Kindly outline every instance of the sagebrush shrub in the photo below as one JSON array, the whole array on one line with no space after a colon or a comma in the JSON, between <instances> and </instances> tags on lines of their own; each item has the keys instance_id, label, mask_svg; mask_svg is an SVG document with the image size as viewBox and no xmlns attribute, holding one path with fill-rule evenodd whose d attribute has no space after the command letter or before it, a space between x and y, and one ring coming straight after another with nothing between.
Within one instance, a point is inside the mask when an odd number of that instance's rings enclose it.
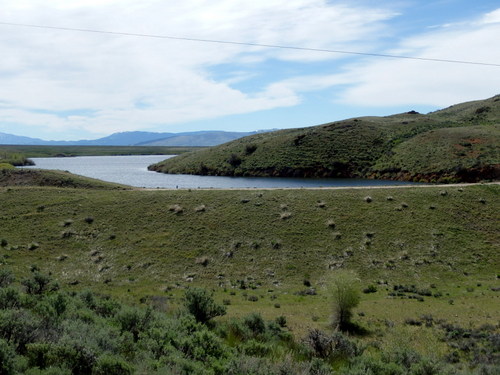
<instances>
[{"instance_id":1,"label":"sagebrush shrub","mask_svg":"<svg viewBox=\"0 0 500 375\"><path fill-rule=\"evenodd\" d=\"M192 314L199 323L206 323L214 317L225 315L226 311L225 307L216 303L213 299L212 295L206 290L202 288L188 288L185 293L185 297L184 306L187 308L188 312Z\"/></svg>"},{"instance_id":2,"label":"sagebrush shrub","mask_svg":"<svg viewBox=\"0 0 500 375\"><path fill-rule=\"evenodd\" d=\"M122 358L114 355L105 354L98 358L91 374L100 375L130 375L134 373L133 367Z\"/></svg>"},{"instance_id":3,"label":"sagebrush shrub","mask_svg":"<svg viewBox=\"0 0 500 375\"><path fill-rule=\"evenodd\" d=\"M0 269L0 288L3 288L8 286L15 281L15 277L13 273L10 270L6 269Z\"/></svg>"},{"instance_id":4,"label":"sagebrush shrub","mask_svg":"<svg viewBox=\"0 0 500 375\"><path fill-rule=\"evenodd\" d=\"M0 338L0 374L5 375L12 375L16 374L14 358L15 358L15 353L12 347L5 340Z\"/></svg>"},{"instance_id":5,"label":"sagebrush shrub","mask_svg":"<svg viewBox=\"0 0 500 375\"><path fill-rule=\"evenodd\" d=\"M21 295L18 290L11 287L5 287L0 289L0 309L4 310L7 309L14 309L20 307L21 303Z\"/></svg>"},{"instance_id":6,"label":"sagebrush shrub","mask_svg":"<svg viewBox=\"0 0 500 375\"><path fill-rule=\"evenodd\" d=\"M251 332L255 335L257 335L264 334L266 330L266 325L263 318L262 317L259 313L252 313L252 314L245 316L243 320L244 325L249 328Z\"/></svg>"}]
</instances>

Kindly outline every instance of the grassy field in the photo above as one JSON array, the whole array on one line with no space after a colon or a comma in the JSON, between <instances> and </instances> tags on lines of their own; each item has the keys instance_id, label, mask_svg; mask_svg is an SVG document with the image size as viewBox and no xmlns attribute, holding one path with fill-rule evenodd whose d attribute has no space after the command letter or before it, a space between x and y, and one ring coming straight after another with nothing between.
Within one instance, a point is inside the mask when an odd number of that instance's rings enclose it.
<instances>
[{"instance_id":1,"label":"grassy field","mask_svg":"<svg viewBox=\"0 0 500 375\"><path fill-rule=\"evenodd\" d=\"M424 115L413 112L384 117L362 117L300 129L288 129L269 133L257 134L214 147L178 156L152 166L152 170L167 173L182 173L208 175L322 177L363 177L435 182L474 182L484 180L494 180L500 178L500 155L498 147L500 140L500 95L489 99L456 105L446 109Z\"/></svg>"},{"instance_id":2,"label":"grassy field","mask_svg":"<svg viewBox=\"0 0 500 375\"><path fill-rule=\"evenodd\" d=\"M21 275L27 275L33 265L53 274L68 290L95 289L131 303L147 303L159 298L167 300L168 309L175 309L185 288L192 285L199 285L214 290L218 301L228 303L228 316L241 316L257 309L267 318L285 315L293 332L300 334L312 327L328 327L331 309L325 286L328 277L338 269L350 269L358 272L364 289L374 285L376 292L363 295L356 320L369 327L385 327L389 320L402 329L404 320L426 314L465 325L498 324L499 278L498 184L478 186L336 190L127 191L50 187L5 187L0 189L1 210L0 229L2 267L8 267Z\"/></svg>"},{"instance_id":3,"label":"grassy field","mask_svg":"<svg viewBox=\"0 0 500 375\"><path fill-rule=\"evenodd\" d=\"M125 155L169 155L180 154L198 149L197 147L175 147L153 146L49 146L27 145L0 145L0 157L2 153L17 154L23 154L26 158L37 157L60 157L83 156L102 156Z\"/></svg>"},{"instance_id":4,"label":"grassy field","mask_svg":"<svg viewBox=\"0 0 500 375\"><path fill-rule=\"evenodd\" d=\"M73 369L60 374L83 374L107 366L116 373L173 374L240 374L365 374L369 367L374 374L416 375L421 374L494 374L498 370L499 298L499 184L458 185L387 188L255 190L139 190L83 178L62 172L2 169L0 177L0 356L16 356L14 366L19 369L36 368L30 374L55 374L54 364ZM328 286L341 269L354 271L358 276L361 301L352 318L360 331L342 336L332 332L332 301ZM212 326L196 325L183 314L185 293L194 285L212 291L216 302L226 307L227 315L216 318ZM44 280L39 271L59 283L61 291L38 294L27 289L27 280ZM9 330L17 324L33 326L39 334L29 346L15 346L24 331L9 337ZM333 337L342 340L348 352L321 353L321 346ZM267 323L260 335L248 330L263 318ZM20 281L7 288L9 271ZM75 367L76 360L89 366L87 370ZM221 349L212 357L201 353ZM232 363L241 370L228 372ZM134 328L134 319L142 324ZM116 298L122 305L107 298Z\"/></svg>"}]
</instances>

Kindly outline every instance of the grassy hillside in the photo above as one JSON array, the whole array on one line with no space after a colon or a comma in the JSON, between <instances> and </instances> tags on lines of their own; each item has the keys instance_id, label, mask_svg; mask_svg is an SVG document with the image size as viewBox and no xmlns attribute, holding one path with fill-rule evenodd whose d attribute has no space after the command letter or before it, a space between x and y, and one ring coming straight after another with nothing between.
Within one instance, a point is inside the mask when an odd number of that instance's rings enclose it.
<instances>
[{"instance_id":1,"label":"grassy hillside","mask_svg":"<svg viewBox=\"0 0 500 375\"><path fill-rule=\"evenodd\" d=\"M129 187L113 183L106 182L72 174L68 172L59 171L43 170L4 168L0 168L0 187L29 186L47 186L65 188L95 189L99 190L104 189L128 189Z\"/></svg>"},{"instance_id":2,"label":"grassy hillside","mask_svg":"<svg viewBox=\"0 0 500 375\"><path fill-rule=\"evenodd\" d=\"M175 306L185 286L200 285L215 289L218 300L227 299L230 303L229 316L238 316L258 308L267 318L285 313L296 332L302 332L309 327L328 324L330 314L323 284L334 270L346 268L358 271L364 287L374 285L378 291L365 297L360 309L365 313L361 321L374 324L388 318L397 322L426 313L464 323L496 323L497 317L498 287L499 252L498 213L499 185L442 188L438 187L334 190L210 191L146 191L92 190L33 187L13 187L0 189L2 208L0 219L0 260L18 274L27 275L32 265L51 272L67 289L93 288L133 302L163 299ZM404 299L391 297L395 285L414 286ZM411 298L423 290L430 295L423 303Z\"/></svg>"},{"instance_id":3,"label":"grassy hillside","mask_svg":"<svg viewBox=\"0 0 500 375\"><path fill-rule=\"evenodd\" d=\"M181 155L154 165L149 169L167 173L182 173L206 175L326 177L352 177L385 178L420 181L439 181L444 182L473 181L498 179L500 175L499 127L500 111L500 95L489 99L461 104L425 115L412 112L385 117L368 117L351 119L302 129L290 129L250 136L215 147Z\"/></svg>"},{"instance_id":4,"label":"grassy hillside","mask_svg":"<svg viewBox=\"0 0 500 375\"><path fill-rule=\"evenodd\" d=\"M0 187L0 370L9 373L45 374L131 373L256 374L379 374L494 374L498 372L499 243L498 184L466 186L296 190L162 191L117 190L53 186L16 186ZM354 310L353 321L360 329L357 335L331 333L332 304L328 288L331 278L346 269L358 273L361 304ZM215 301L227 308L227 314L206 327L182 312L186 293L197 285L214 292ZM12 271L20 283L12 283Z\"/></svg>"}]
</instances>

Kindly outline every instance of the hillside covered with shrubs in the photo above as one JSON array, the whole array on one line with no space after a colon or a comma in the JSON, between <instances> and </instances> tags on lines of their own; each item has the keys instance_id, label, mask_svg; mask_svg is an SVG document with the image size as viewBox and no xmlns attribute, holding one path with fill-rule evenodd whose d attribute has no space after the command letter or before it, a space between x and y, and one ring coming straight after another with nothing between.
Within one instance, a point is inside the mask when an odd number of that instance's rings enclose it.
<instances>
[{"instance_id":1,"label":"hillside covered with shrubs","mask_svg":"<svg viewBox=\"0 0 500 375\"><path fill-rule=\"evenodd\" d=\"M426 357L407 347L385 348L380 338L375 335L369 340L362 341L357 337L338 331L311 330L302 337L294 337L287 328L286 318L281 316L272 321L265 321L259 313L251 313L243 317L226 320L213 319L225 315L225 307L214 302L211 294L204 289L190 288L185 291L183 308L174 312L166 312L159 304L140 307L126 305L105 295L90 291L69 292L59 289L59 283L33 266L30 275L19 280L6 268L0 269L0 373L6 375L16 374L39 375L73 374L79 375L176 374L262 374L359 375L372 374L376 375L391 374L397 375L492 374L498 373L498 337L495 333L495 327L485 326L475 329L458 327L443 321L437 323L430 315L406 323L410 325L436 326L435 330L451 350L444 356Z\"/></svg>"},{"instance_id":2,"label":"hillside covered with shrubs","mask_svg":"<svg viewBox=\"0 0 500 375\"><path fill-rule=\"evenodd\" d=\"M151 170L166 173L231 176L314 177L374 178L428 182L475 182L483 180L496 180L500 178L500 95L489 99L459 104L428 114L421 114L414 111L385 117L361 117L305 128L283 130L249 136L219 146L187 153L150 166Z\"/></svg>"}]
</instances>

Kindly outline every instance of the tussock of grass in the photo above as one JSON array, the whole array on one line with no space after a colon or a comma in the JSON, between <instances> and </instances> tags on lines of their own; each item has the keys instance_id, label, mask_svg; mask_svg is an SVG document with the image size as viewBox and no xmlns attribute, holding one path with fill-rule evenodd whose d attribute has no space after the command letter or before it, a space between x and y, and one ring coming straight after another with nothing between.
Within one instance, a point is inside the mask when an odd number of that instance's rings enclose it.
<instances>
[{"instance_id":1,"label":"tussock of grass","mask_svg":"<svg viewBox=\"0 0 500 375\"><path fill-rule=\"evenodd\" d=\"M169 206L169 211L174 212L176 214L180 214L184 212L184 210L180 205L176 204Z\"/></svg>"},{"instance_id":2,"label":"tussock of grass","mask_svg":"<svg viewBox=\"0 0 500 375\"><path fill-rule=\"evenodd\" d=\"M194 211L195 209L195 212L202 212L206 211L206 206L203 204L200 205L196 207L195 207Z\"/></svg>"},{"instance_id":3,"label":"tussock of grass","mask_svg":"<svg viewBox=\"0 0 500 375\"><path fill-rule=\"evenodd\" d=\"M292 217L292 214L289 212L282 212L280 215L280 219L285 220L286 220Z\"/></svg>"}]
</instances>

